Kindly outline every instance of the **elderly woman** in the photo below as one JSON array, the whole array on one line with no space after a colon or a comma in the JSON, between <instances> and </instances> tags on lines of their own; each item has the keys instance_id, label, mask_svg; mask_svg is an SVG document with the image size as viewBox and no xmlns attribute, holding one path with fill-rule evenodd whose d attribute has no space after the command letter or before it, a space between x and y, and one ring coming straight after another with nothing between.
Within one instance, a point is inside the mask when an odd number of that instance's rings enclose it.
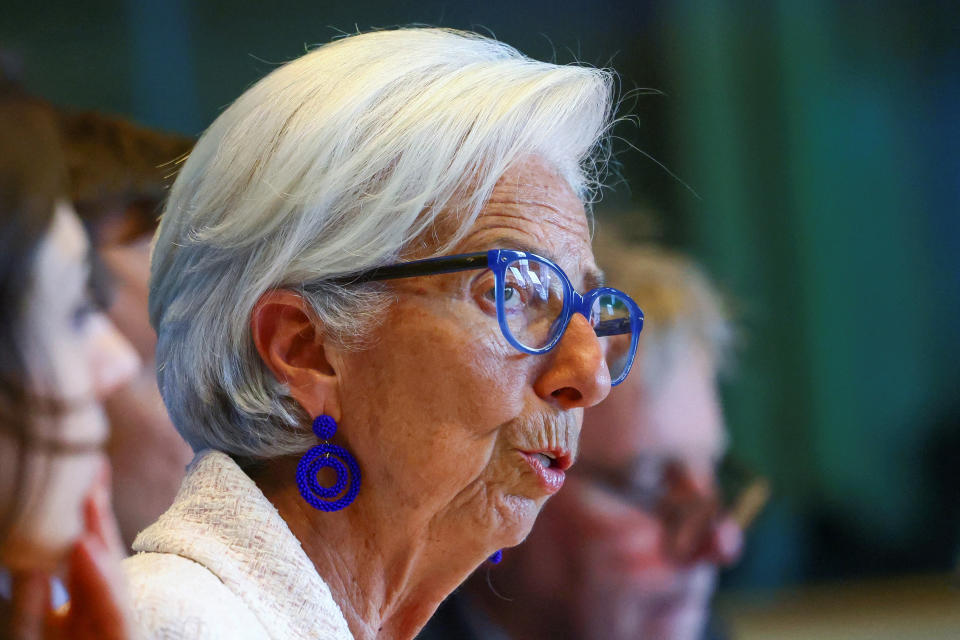
<instances>
[{"instance_id":1,"label":"elderly woman","mask_svg":"<svg viewBox=\"0 0 960 640\"><path fill-rule=\"evenodd\" d=\"M538 63L499 43L471 34L433 29L373 32L338 40L274 71L236 100L202 136L173 187L152 254L151 317L158 334L157 361L160 389L175 425L198 454L171 509L137 538L127 567L140 619L158 638L412 638L444 597L487 557L525 538L546 498L559 490L576 455L583 409L600 401L629 372L643 316L627 295L603 286L592 254L584 201L591 191L598 146L610 121L610 75L599 70Z\"/></svg>"}]
</instances>

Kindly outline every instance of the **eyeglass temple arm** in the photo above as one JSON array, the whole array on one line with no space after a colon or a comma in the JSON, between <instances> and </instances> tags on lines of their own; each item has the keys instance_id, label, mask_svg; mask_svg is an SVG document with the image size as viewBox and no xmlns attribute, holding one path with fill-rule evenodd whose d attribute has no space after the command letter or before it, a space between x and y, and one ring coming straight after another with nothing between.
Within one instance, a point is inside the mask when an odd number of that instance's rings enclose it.
<instances>
[{"instance_id":1,"label":"eyeglass temple arm","mask_svg":"<svg viewBox=\"0 0 960 640\"><path fill-rule=\"evenodd\" d=\"M445 256L389 265L378 267L352 275L337 278L333 281L342 284L355 284L367 282L441 274L476 269L486 268L488 264L488 252L477 252L453 256Z\"/></svg>"}]
</instances>

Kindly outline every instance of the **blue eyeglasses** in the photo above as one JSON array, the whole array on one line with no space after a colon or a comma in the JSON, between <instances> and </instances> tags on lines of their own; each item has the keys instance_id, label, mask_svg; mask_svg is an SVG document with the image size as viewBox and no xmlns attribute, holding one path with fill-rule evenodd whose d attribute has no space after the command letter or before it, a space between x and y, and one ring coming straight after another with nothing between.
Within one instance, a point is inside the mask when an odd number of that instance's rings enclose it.
<instances>
[{"instance_id":1,"label":"blue eyeglasses","mask_svg":"<svg viewBox=\"0 0 960 640\"><path fill-rule=\"evenodd\" d=\"M501 332L510 344L521 352L536 355L547 353L559 342L574 312L586 317L605 348L606 362L613 386L625 380L633 364L644 317L638 305L626 294L614 288L602 287L593 289L582 295L576 291L564 271L551 260L528 252L499 249L489 251L432 258L385 266L337 279L342 284L369 282L483 269L490 269L494 276L494 286L483 295L489 303L494 304Z\"/></svg>"}]
</instances>

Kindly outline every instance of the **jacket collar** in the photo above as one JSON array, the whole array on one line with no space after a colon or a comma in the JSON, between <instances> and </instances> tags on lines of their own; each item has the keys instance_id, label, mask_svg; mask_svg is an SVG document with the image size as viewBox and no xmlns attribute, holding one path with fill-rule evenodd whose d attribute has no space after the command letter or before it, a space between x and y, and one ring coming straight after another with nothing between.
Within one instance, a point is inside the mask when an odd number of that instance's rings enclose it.
<instances>
[{"instance_id":1,"label":"jacket collar","mask_svg":"<svg viewBox=\"0 0 960 640\"><path fill-rule=\"evenodd\" d=\"M256 485L229 456L221 452L207 450L199 452L187 470L187 474L172 506L158 521L139 534L133 545L134 551L176 554L199 563L218 577L228 588L242 599L274 638L323 638L353 640L348 626L329 589L276 509Z\"/></svg>"}]
</instances>

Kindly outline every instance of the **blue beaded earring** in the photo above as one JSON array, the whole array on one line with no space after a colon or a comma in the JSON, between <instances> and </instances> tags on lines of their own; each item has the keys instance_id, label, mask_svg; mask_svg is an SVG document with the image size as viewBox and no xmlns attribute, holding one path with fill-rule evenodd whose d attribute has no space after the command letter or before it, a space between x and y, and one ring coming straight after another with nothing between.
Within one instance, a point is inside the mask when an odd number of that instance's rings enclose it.
<instances>
[{"instance_id":1,"label":"blue beaded earring","mask_svg":"<svg viewBox=\"0 0 960 640\"><path fill-rule=\"evenodd\" d=\"M300 460L297 466L296 480L301 496L314 508L324 511L337 511L345 508L353 502L359 492L361 481L360 469L354 457L343 447L325 442L311 448ZM328 441L335 435L337 427L335 420L330 415L320 415L314 419L312 427L314 432L321 440ZM330 487L321 486L316 478L318 473L324 466L336 471L337 481Z\"/></svg>"},{"instance_id":2,"label":"blue beaded earring","mask_svg":"<svg viewBox=\"0 0 960 640\"><path fill-rule=\"evenodd\" d=\"M503 554L503 550L498 550L488 557L488 561L493 564L499 564L502 560Z\"/></svg>"}]
</instances>

